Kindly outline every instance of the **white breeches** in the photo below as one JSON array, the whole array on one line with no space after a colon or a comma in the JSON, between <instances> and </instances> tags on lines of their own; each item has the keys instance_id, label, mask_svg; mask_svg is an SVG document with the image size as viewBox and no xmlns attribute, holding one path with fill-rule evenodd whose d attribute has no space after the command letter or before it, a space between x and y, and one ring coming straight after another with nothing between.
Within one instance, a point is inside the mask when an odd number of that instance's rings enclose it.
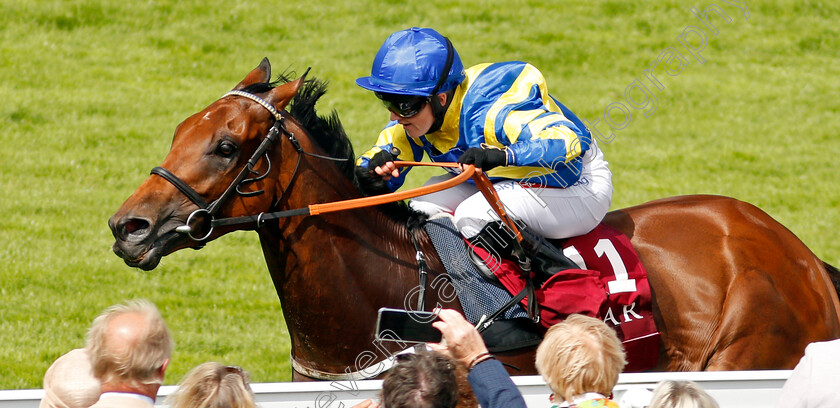
<instances>
[{"instance_id":1,"label":"white breeches","mask_svg":"<svg viewBox=\"0 0 840 408\"><path fill-rule=\"evenodd\" d=\"M594 229L601 221L610 207L613 190L611 179L611 173L600 149L594 143L584 157L583 170L579 181L568 188L530 187L513 180L497 181L494 186L508 214L525 225L533 232L547 238L558 239L582 235ZM431 216L443 212L454 214L455 224L464 237L473 238L488 222L497 221L498 217L474 184L462 183L453 188L414 198L410 203L411 207ZM430 178L426 185L437 183L453 177L450 173Z\"/></svg>"}]
</instances>

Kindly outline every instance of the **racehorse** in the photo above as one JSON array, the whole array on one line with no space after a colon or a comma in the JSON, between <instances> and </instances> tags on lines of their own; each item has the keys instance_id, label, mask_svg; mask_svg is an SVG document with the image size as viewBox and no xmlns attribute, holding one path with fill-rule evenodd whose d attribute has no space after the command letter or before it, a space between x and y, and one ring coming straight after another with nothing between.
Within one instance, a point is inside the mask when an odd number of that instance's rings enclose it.
<instances>
[{"instance_id":1,"label":"racehorse","mask_svg":"<svg viewBox=\"0 0 840 408\"><path fill-rule=\"evenodd\" d=\"M327 118L317 115L313 104L326 92L326 84L317 80L271 80L270 64L266 58L229 93L179 124L168 155L108 221L116 241L112 250L128 264L148 271L156 267L163 256L186 247L196 247L236 229L256 230L289 329L295 380L345 378L340 374L368 369L388 355L374 340L376 311L381 307L403 307L406 296L418 285L417 248L425 253L431 283L446 272L426 232L407 225L411 212L403 203L313 215L295 211L314 203L334 202L362 196L354 170L354 153L335 112ZM657 371L788 369L796 365L809 342L840 338L840 307L835 286L840 273L813 254L793 233L755 206L731 198L707 195L672 197L610 212L603 221L629 236L648 272L653 298L653 315L662 337ZM499 354L500 360L522 369L513 374L534 374L533 348ZM457 299L431 287L425 293L425 304L462 310ZM251 222L208 227L210 218L250 217ZM288 210L292 216L263 220L257 214Z\"/></svg>"}]
</instances>

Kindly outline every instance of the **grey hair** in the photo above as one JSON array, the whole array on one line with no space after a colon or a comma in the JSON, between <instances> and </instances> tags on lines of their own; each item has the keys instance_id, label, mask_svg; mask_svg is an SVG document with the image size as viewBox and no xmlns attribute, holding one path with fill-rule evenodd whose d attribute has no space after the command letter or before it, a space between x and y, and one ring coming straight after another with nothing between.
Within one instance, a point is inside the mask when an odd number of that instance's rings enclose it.
<instances>
[{"instance_id":1,"label":"grey hair","mask_svg":"<svg viewBox=\"0 0 840 408\"><path fill-rule=\"evenodd\" d=\"M138 299L111 306L95 318L87 336L86 348L90 358L93 375L103 383L118 381L134 386L153 384L162 384L163 380L160 370L170 358L174 344L169 331L157 307L148 300ZM115 318L135 313L144 319L145 324L135 344L127 347L123 344L114 343L108 326Z\"/></svg>"}]
</instances>

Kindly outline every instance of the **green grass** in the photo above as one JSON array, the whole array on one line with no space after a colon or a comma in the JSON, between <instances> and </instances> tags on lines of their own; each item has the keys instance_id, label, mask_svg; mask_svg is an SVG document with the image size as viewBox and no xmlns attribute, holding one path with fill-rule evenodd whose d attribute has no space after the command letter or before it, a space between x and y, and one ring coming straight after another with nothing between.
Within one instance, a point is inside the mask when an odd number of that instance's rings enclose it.
<instances>
[{"instance_id":1,"label":"green grass","mask_svg":"<svg viewBox=\"0 0 840 408\"><path fill-rule=\"evenodd\" d=\"M483 1L238 2L208 1L0 0L0 142L0 389L38 388L47 365L67 350L82 346L89 322L108 305L133 297L145 297L159 305L175 336L177 347L166 383L175 383L189 368L209 359L243 365L257 382L290 380L288 333L254 233L233 233L200 250L169 255L155 271L146 273L128 268L110 252L112 240L105 221L164 157L177 124L230 89L266 55L276 71L312 69L312 75L330 81L330 90L318 107L323 113L336 108L359 153L368 147L388 116L372 95L355 86L352 80L367 73L377 48L389 33L413 25L435 27L451 38L466 65L501 60L528 60L548 77L551 91L582 117L593 121L612 102L623 102L625 88L638 78L657 96L657 112L646 118L633 109L631 123L603 146L614 173L614 209L677 194L706 193L729 195L756 204L787 226L827 262L840 265L838 172L840 116L840 33L836 24L840 11L836 1L771 0L749 4L749 20L734 7L719 0L638 2L608 1ZM677 38L688 25L702 26L707 38L703 65L684 52L690 62L678 76L660 75L666 89L655 90L642 74L667 46L683 50ZM728 24L713 16L720 33L713 37L689 11L693 5L701 10L715 2L733 19ZM408 184L420 185L431 171L417 169Z\"/></svg>"}]
</instances>

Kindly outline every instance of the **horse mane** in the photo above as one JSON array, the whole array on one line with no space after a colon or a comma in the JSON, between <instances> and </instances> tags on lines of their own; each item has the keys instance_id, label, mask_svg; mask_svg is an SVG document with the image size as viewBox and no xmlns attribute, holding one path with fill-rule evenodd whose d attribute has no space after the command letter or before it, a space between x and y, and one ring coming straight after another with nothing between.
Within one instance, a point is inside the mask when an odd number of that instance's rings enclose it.
<instances>
[{"instance_id":1,"label":"horse mane","mask_svg":"<svg viewBox=\"0 0 840 408\"><path fill-rule=\"evenodd\" d=\"M326 116L319 115L315 107L318 100L326 93L328 82L316 78L306 79L286 109L298 121L312 139L331 157L347 159L342 161L328 161L337 165L343 174L350 179L363 195L368 196L390 192L385 182L379 177L373 177L366 169L356 168L355 163L355 155L351 141L346 134L337 112L333 110ZM411 228L421 224L426 219L425 215L412 209L403 201L379 206L387 216L393 220L407 225ZM256 83L245 87L243 91L256 94L267 92L277 86L291 81L293 76L289 73L281 73L278 78L270 82Z\"/></svg>"}]
</instances>

